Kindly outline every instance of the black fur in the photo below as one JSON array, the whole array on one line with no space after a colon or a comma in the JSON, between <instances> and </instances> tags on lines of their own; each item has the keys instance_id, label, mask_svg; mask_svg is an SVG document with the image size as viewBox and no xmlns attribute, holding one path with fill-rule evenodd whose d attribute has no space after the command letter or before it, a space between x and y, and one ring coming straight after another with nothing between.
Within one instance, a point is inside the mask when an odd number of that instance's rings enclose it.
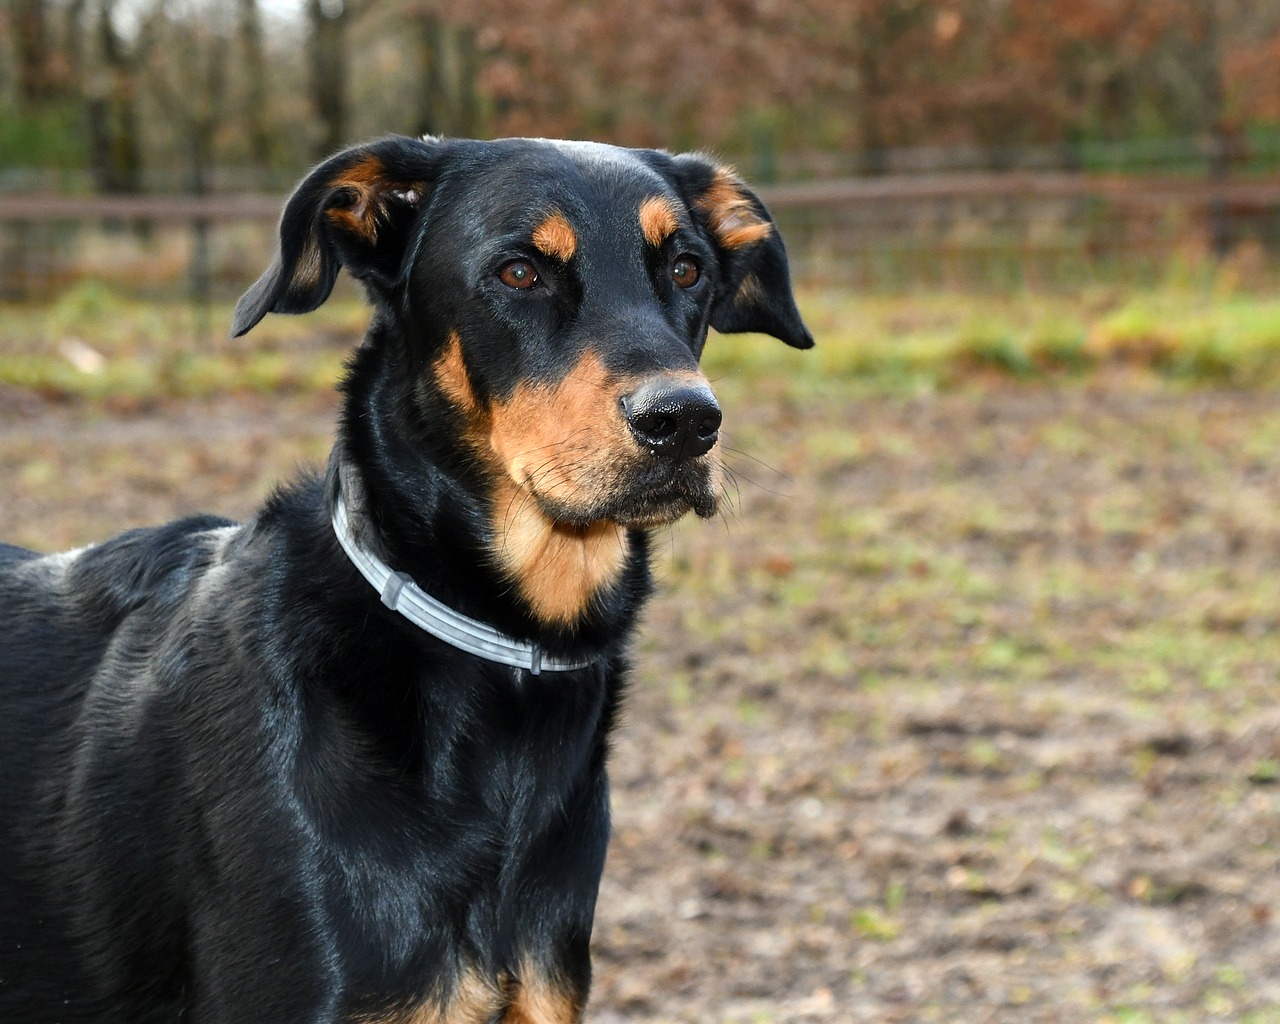
<instances>
[{"instance_id":1,"label":"black fur","mask_svg":"<svg viewBox=\"0 0 1280 1024\"><path fill-rule=\"evenodd\" d=\"M606 755L621 696L625 645L649 586L646 531L658 502L706 486L703 477L638 461L626 485L579 514L628 524L624 562L571 621L545 621L493 557L493 468L462 440L466 419L432 375L452 332L462 338L468 381L477 404L505 400L523 383L557 382L588 349L619 374L693 371L709 326L765 330L800 348L812 343L793 302L777 232L747 251L726 252L692 204L714 167L706 158L521 140L487 143L394 138L342 153L315 170L289 201L281 223L281 255L237 307L235 331L243 334L268 312L306 312L326 299L340 265L363 282L377 313L347 372L340 432L328 474L282 489L245 525L204 517L128 533L80 552L46 557L0 545L0 1020L36 1024L224 1024L409 1020L415 1007L435 1005L447 1021L468 973L494 985L490 1019L503 1020L521 985L537 974L578 1014L589 988L589 937L609 830ZM337 547L330 521L339 468L358 477L364 498L356 509L367 546L453 608L562 656L595 658L589 669L536 676L464 655L387 610ZM643 243L633 222L636 203L654 191L680 198L691 214L670 246L698 259L705 279L687 292L672 288L666 269L674 253ZM528 247L529 225L558 209L580 228L574 257L560 262ZM538 267L541 293L517 295L495 278L495 268L518 257ZM748 270L758 282L745 303L734 296Z\"/></svg>"}]
</instances>

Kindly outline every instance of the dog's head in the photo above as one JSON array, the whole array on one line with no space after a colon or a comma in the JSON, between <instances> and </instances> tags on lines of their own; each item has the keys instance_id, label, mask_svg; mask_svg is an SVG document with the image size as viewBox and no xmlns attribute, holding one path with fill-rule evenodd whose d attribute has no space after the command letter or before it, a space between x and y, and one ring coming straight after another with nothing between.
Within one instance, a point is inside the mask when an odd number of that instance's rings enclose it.
<instances>
[{"instance_id":1,"label":"dog's head","mask_svg":"<svg viewBox=\"0 0 1280 1024\"><path fill-rule=\"evenodd\" d=\"M454 424L450 434L485 471L492 500L494 544L517 579L521 558L544 547L546 532L618 549L622 530L668 523L690 511L710 517L721 499L720 410L698 363L709 330L768 333L800 349L813 345L794 304L784 246L764 206L732 171L703 156L544 140L472 141L392 138L343 152L321 165L303 181L284 209L278 258L236 307L234 334L244 334L268 312L297 313L314 309L328 297L340 265L360 281L407 347L405 399Z\"/></svg>"}]
</instances>

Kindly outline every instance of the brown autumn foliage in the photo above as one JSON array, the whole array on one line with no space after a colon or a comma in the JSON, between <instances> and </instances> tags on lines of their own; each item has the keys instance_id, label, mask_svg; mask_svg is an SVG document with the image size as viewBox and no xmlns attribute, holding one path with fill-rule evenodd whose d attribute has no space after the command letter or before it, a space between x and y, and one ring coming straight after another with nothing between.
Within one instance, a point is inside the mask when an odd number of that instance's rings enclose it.
<instances>
[{"instance_id":1,"label":"brown autumn foliage","mask_svg":"<svg viewBox=\"0 0 1280 1024\"><path fill-rule=\"evenodd\" d=\"M1280 134L1280 0L774 0L603 0L588 5L559 0L447 4L440 0L311 0L290 18L253 0L9 0L0 10L0 118L0 166L39 166L53 158L89 166L103 188L138 187L141 166L181 172L195 158L224 167L294 170L342 140L384 131L589 136L626 144L699 145L750 158L770 174L780 153L821 151L844 154L855 169L882 171L886 148L964 145L985 148L998 165L1001 148L1129 139L1235 138L1250 130ZM69 157L48 136L83 126L87 141ZM184 145L179 135L198 112L209 147ZM223 90L215 118L206 110L210 80ZM47 118L50 109L79 111L72 120Z\"/></svg>"}]
</instances>

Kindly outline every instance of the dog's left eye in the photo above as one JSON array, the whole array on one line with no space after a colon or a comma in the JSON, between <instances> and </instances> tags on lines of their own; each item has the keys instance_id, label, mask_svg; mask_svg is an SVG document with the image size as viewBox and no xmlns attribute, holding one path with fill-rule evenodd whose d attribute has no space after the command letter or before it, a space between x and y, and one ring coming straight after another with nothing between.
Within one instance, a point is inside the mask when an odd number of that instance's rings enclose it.
<instances>
[{"instance_id":1,"label":"dog's left eye","mask_svg":"<svg viewBox=\"0 0 1280 1024\"><path fill-rule=\"evenodd\" d=\"M671 273L672 280L681 288L690 288L699 280L701 273L699 265L695 259L689 256L683 256L676 259L672 266Z\"/></svg>"},{"instance_id":2,"label":"dog's left eye","mask_svg":"<svg viewBox=\"0 0 1280 1024\"><path fill-rule=\"evenodd\" d=\"M540 280L535 268L530 262L523 260L515 260L504 265L500 270L498 275L500 280L509 287L524 290L530 289Z\"/></svg>"}]
</instances>

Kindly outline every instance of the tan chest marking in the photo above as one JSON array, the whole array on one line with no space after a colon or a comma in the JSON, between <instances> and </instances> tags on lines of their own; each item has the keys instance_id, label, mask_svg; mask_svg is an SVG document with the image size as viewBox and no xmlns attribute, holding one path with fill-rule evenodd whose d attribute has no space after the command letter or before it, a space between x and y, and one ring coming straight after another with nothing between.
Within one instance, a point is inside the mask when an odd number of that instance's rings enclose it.
<instances>
[{"instance_id":1,"label":"tan chest marking","mask_svg":"<svg viewBox=\"0 0 1280 1024\"><path fill-rule=\"evenodd\" d=\"M597 591L618 577L624 566L627 553L626 529L606 520L579 527L556 522L545 515L527 491L508 482L499 485L495 496L494 543L496 555L508 575L516 582L522 596L542 622L568 624L584 613Z\"/></svg>"},{"instance_id":2,"label":"tan chest marking","mask_svg":"<svg viewBox=\"0 0 1280 1024\"><path fill-rule=\"evenodd\" d=\"M358 1018L356 1024L487 1024L503 1007L506 1000L498 985L474 971L469 971L461 977L447 998L432 998L419 1005Z\"/></svg>"},{"instance_id":3,"label":"tan chest marking","mask_svg":"<svg viewBox=\"0 0 1280 1024\"><path fill-rule=\"evenodd\" d=\"M477 972L470 972L461 978L447 1000L432 999L417 1006L357 1018L355 1024L487 1024L496 1018L502 1024L578 1024L582 1019L583 1005L577 994L537 973L524 973L519 982L504 973L499 984L484 978Z\"/></svg>"},{"instance_id":4,"label":"tan chest marking","mask_svg":"<svg viewBox=\"0 0 1280 1024\"><path fill-rule=\"evenodd\" d=\"M502 1024L576 1024L582 1019L583 1007L577 994L539 974L524 974L513 993L510 1004L501 1018Z\"/></svg>"}]
</instances>

